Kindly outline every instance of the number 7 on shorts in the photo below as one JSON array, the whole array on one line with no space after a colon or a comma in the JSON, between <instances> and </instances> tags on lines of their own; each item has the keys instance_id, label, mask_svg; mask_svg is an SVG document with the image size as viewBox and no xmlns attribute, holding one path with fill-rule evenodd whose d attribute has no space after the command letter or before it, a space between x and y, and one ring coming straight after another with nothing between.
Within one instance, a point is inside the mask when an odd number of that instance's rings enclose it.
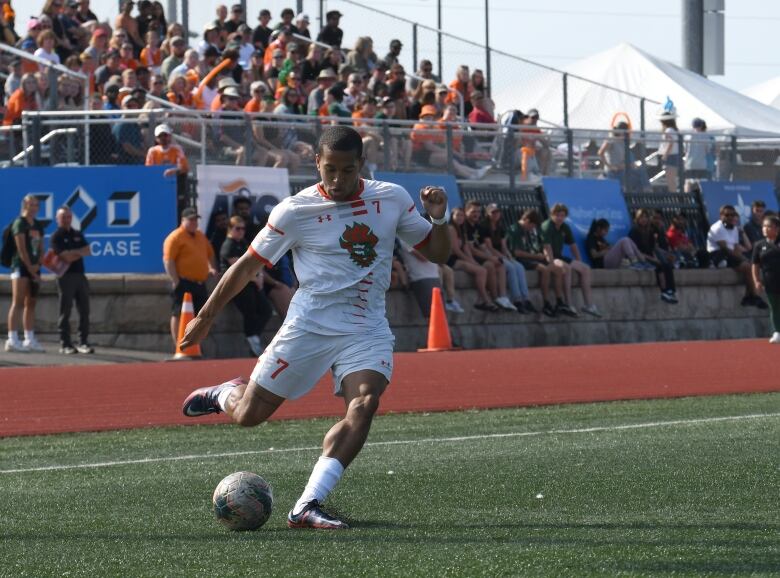
<instances>
[{"instance_id":1,"label":"number 7 on shorts","mask_svg":"<svg viewBox=\"0 0 780 578\"><path fill-rule=\"evenodd\" d=\"M280 367L275 370L271 375L271 379L275 379L278 375L288 367L290 363L281 358L277 358L276 362Z\"/></svg>"}]
</instances>

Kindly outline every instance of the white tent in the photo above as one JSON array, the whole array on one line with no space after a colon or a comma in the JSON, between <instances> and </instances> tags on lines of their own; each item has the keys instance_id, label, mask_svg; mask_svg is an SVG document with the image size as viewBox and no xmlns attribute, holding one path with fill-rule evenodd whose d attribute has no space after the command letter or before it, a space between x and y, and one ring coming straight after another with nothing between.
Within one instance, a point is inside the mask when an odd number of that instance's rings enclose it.
<instances>
[{"instance_id":1,"label":"white tent","mask_svg":"<svg viewBox=\"0 0 780 578\"><path fill-rule=\"evenodd\" d=\"M643 96L657 103L647 102L645 106L645 124L647 130L661 130L656 114L668 97L673 101L679 115L678 126L682 129L690 129L692 118L699 117L706 121L710 132L741 135L780 134L780 111L676 65L655 57L629 44L624 43L565 67L568 74L568 94L569 126L573 128L608 129L614 114L621 111L628 113L635 127L640 126L639 99L624 93ZM498 110L538 108L543 119L559 125L564 124L561 90L561 73L550 72L537 82L517 85L493 95ZM613 91L610 86L626 92Z\"/></svg>"},{"instance_id":2,"label":"white tent","mask_svg":"<svg viewBox=\"0 0 780 578\"><path fill-rule=\"evenodd\" d=\"M741 92L745 95L762 103L775 108L780 108L780 77L776 77L743 90Z\"/></svg>"}]
</instances>

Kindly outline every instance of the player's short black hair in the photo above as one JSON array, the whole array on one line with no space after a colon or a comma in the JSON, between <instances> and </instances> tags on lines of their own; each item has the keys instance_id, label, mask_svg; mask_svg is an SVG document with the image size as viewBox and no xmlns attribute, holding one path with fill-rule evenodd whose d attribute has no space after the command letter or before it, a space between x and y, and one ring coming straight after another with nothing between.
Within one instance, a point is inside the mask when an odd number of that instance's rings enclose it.
<instances>
[{"instance_id":1,"label":"player's short black hair","mask_svg":"<svg viewBox=\"0 0 780 578\"><path fill-rule=\"evenodd\" d=\"M347 126L337 125L328 127L324 129L318 143L318 154L322 155L323 151L326 147L332 151L341 151L343 152L354 151L357 157L361 158L363 154L363 145L362 138L359 133L352 128Z\"/></svg>"}]
</instances>

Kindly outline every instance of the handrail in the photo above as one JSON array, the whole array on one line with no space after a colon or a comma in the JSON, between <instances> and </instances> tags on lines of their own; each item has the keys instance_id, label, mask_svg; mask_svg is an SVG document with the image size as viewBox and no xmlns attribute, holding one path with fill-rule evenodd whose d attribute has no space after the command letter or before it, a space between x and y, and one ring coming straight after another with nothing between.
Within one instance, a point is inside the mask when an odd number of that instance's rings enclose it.
<instances>
[{"instance_id":1,"label":"handrail","mask_svg":"<svg viewBox=\"0 0 780 578\"><path fill-rule=\"evenodd\" d=\"M293 33L292 36L297 39L303 42L308 42L306 43L314 44L323 48L328 49L332 48L332 46L320 41L295 33Z\"/></svg>"},{"instance_id":2,"label":"handrail","mask_svg":"<svg viewBox=\"0 0 780 578\"><path fill-rule=\"evenodd\" d=\"M76 128L57 128L59 129L54 129L42 137L39 142L41 144L45 144L54 137L61 134L75 134L78 132ZM15 163L21 160L34 150L35 145L29 145L11 159L13 163Z\"/></svg>"}]
</instances>

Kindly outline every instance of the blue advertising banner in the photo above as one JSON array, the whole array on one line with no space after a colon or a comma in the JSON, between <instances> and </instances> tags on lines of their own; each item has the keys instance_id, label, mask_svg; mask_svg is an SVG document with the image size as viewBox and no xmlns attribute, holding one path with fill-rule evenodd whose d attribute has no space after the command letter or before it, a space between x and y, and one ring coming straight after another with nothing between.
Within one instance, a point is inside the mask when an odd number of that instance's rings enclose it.
<instances>
[{"instance_id":1,"label":"blue advertising banner","mask_svg":"<svg viewBox=\"0 0 780 578\"><path fill-rule=\"evenodd\" d=\"M408 191L415 203L419 211L422 212L422 206L420 200L420 190L426 186L435 186L443 188L447 195L448 199L448 209L447 216L449 219L449 210L455 207L462 207L463 202L461 196L455 177L447 174L411 173L379 172L375 172L373 177L377 180L386 181L402 186Z\"/></svg>"},{"instance_id":2,"label":"blue advertising banner","mask_svg":"<svg viewBox=\"0 0 780 578\"><path fill-rule=\"evenodd\" d=\"M768 181L735 182L713 181L701 181L702 197L706 212L708 223L711 224L719 220L719 210L722 205L733 205L740 216L741 223L746 223L751 217L751 205L753 201L762 200L766 203L766 209L778 212L778 200L772 183Z\"/></svg>"},{"instance_id":3,"label":"blue advertising banner","mask_svg":"<svg viewBox=\"0 0 780 578\"><path fill-rule=\"evenodd\" d=\"M543 177L542 184L550 208L557 203L564 203L569 209L567 222L571 227L584 262L591 262L585 251L584 243L593 220L603 218L610 222L610 229L606 239L613 244L621 238L627 236L631 226L631 221L619 181L611 179L572 179Z\"/></svg>"},{"instance_id":4,"label":"blue advertising banner","mask_svg":"<svg viewBox=\"0 0 780 578\"><path fill-rule=\"evenodd\" d=\"M31 193L40 199L40 207L37 217L45 227L45 248L48 248L48 238L56 230L55 213L61 205L68 205L73 212L73 227L82 230L90 245L92 256L84 260L87 273L158 273L164 271L162 261L162 245L165 238L178 224L176 217L176 179L162 177L166 167L122 166L118 167L11 168L2 170L3 188L0 198L0 212L3 229L19 214L22 198Z\"/></svg>"}]
</instances>

